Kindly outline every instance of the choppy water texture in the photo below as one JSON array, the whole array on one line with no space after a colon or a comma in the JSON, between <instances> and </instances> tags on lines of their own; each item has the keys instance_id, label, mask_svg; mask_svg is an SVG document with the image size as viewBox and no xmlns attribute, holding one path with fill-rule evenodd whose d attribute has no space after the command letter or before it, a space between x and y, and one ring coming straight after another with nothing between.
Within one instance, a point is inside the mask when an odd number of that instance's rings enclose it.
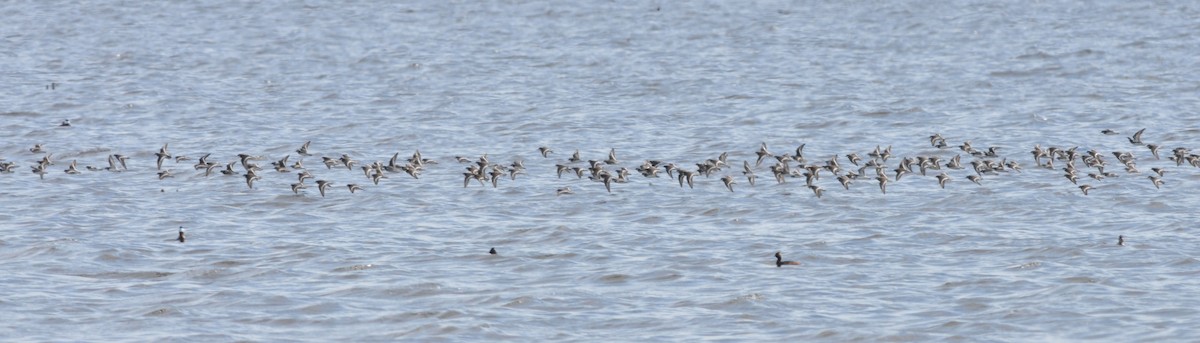
<instances>
[{"instance_id":1,"label":"choppy water texture","mask_svg":"<svg viewBox=\"0 0 1200 343\"><path fill-rule=\"evenodd\" d=\"M0 157L18 164L16 173L0 175L0 314L0 336L13 341L539 340L734 341L1184 341L1200 337L1195 224L1200 169L1167 161L1172 148L1199 149L1200 13L1191 2L831 2L391 2L290 1L230 2L204 0L106 3L17 1L2 7ZM809 164L892 145L888 175L902 157L956 155L962 151L929 146L932 133L942 133L951 145L1000 146L1000 158L1020 163L1025 170L985 176L980 186L965 179L971 169L946 171L954 178L943 191L931 175L907 175L881 193L871 173L845 191L828 172L816 183L827 191L817 199L798 177L776 185L764 162L752 187L739 169L765 141L778 156L803 143ZM577 148L585 159L603 160L611 148L630 170L651 158L687 167L728 151L731 167L697 179L695 189L680 188L675 179L634 176L608 193L600 183L554 173ZM1079 180L1094 187L1086 197L1057 170L1038 168L1028 152L1036 145L1100 151L1118 177ZM419 180L398 172L374 186L359 169L326 169L317 157L346 154L367 163L417 151L441 163L428 166ZM497 185L463 187L459 155L475 160L484 154L500 165L524 159L527 173ZM312 184L298 196L288 189L296 175L273 172L269 165L311 140L314 155L303 160L315 176L337 184L323 199ZM240 176L203 176L194 159L205 154L224 164L244 153L264 156L262 178L251 191ZM102 169L109 154L130 155L129 171L64 173L71 160ZM194 160L166 163L176 177L157 180L154 153L168 142L171 152ZM56 161L43 181L29 170L43 155L27 151L40 142ZM1125 138L1145 127L1144 141L1165 147L1161 161ZM1133 151L1140 173L1125 173L1112 151ZM1155 189L1147 177L1152 167L1167 168L1162 189ZM774 251L804 265L775 268ZM738 177L731 194L718 179L726 174ZM186 244L172 241L179 225L189 229ZM570 186L576 194L556 197L555 189ZM556 151L543 159L535 148L545 145ZM348 193L347 183L363 184L364 192Z\"/></svg>"}]
</instances>

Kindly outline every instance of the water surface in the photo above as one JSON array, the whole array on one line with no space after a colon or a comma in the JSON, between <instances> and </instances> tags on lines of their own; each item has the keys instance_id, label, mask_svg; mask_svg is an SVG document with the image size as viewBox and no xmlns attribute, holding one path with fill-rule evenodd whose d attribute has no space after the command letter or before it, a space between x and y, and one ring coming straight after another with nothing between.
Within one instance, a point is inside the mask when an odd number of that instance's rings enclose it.
<instances>
[{"instance_id":1,"label":"water surface","mask_svg":"<svg viewBox=\"0 0 1200 343\"><path fill-rule=\"evenodd\" d=\"M15 173L0 175L0 249L2 338L27 341L529 340L740 341L1184 341L1197 336L1196 194L1200 170L1166 160L1173 147L1197 148L1199 14L1190 2L1128 3L1119 1L1014 3L960 1L864 3L722 2L415 2L393 3L187 1L109 4L17 2L3 8L0 107L0 158L19 164ZM869 176L844 190L829 173L816 182L827 192L817 199L798 177L776 185L765 165L755 168L759 181L749 186L739 168L764 142L780 156L802 145L811 164L892 145L889 172L901 157L951 157L963 151L931 147L927 136L942 133L951 145L993 146L1025 169L968 182L969 170L947 170L954 180L940 190L932 174L893 178L885 196ZM554 173L577 148L584 159L602 160L615 148L622 167L632 169L650 158L689 168L728 151L731 166L682 189L675 179L634 177L606 192L602 184ZM1095 187L1086 197L1057 170L1038 168L1028 152L1036 145L1100 151L1118 177L1079 180ZM367 164L419 151L435 161L418 180L398 172L374 186L356 169L326 169L318 157L346 154ZM322 198L312 183L298 196L289 191L295 173L277 174L269 166L308 141L314 154L303 161L314 175L337 184ZM459 155L474 160L485 154L498 165L524 160L526 174L488 186L463 185ZM263 178L250 190L241 176L205 175L191 168L200 155L226 164L242 153L262 156ZM109 154L130 155L129 171L64 173L71 160L102 169ZM154 154L163 145L194 160L165 163L177 176L158 181ZM42 143L55 162L43 180L29 170L44 154L27 150ZM1164 146L1162 160L1125 138L1145 127L1144 141ZM1125 173L1112 151L1133 151L1140 173ZM804 265L777 269L771 262L776 250ZM1167 168L1162 190L1147 181L1152 167ZM738 177L731 194L718 179L726 174ZM179 225L189 230L186 244L173 241ZM556 153L542 159L538 146L552 147ZM349 182L366 189L350 195ZM576 194L556 197L562 186Z\"/></svg>"}]
</instances>

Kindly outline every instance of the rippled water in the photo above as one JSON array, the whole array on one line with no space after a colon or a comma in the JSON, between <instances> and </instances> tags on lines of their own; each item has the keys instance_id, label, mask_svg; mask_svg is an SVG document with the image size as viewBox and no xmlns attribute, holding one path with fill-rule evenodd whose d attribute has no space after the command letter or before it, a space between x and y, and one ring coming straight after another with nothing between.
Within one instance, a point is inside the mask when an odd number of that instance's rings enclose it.
<instances>
[{"instance_id":1,"label":"rippled water","mask_svg":"<svg viewBox=\"0 0 1200 343\"><path fill-rule=\"evenodd\" d=\"M1199 13L1189 2L885 2L881 3L709 2L257 2L183 1L110 4L19 2L3 6L0 104L0 157L19 166L0 178L0 314L0 338L23 341L531 340L742 341L1186 341L1200 335L1195 226L1200 170L1166 160L1175 147L1198 149ZM811 165L892 145L891 171L902 157L952 157L961 150L931 148L927 136L941 132L953 147L969 140L1025 167L971 183L969 170L946 170L953 180L941 190L932 174L893 178L885 195L868 176L844 190L828 172L818 182L826 194L817 199L798 177L776 185L764 162L752 187L739 170L764 141L778 155L802 145ZM607 192L601 183L554 173L577 148L584 159L603 160L613 148L621 161L609 171L660 159L694 170L694 164L728 151L731 166L682 189L675 179L634 177ZM1099 150L1119 177L1079 180L1094 187L1086 197L1057 170L1038 168L1028 152L1035 145ZM321 168L319 157L346 154L367 163L418 151L436 161L418 180L398 172L374 186L359 170ZM528 173L492 186L463 185L461 155L473 160L484 154L500 165L523 159ZM337 184L322 198L313 183L298 196L289 191L296 175L271 171L268 162L290 155L307 140L315 156L303 160L314 175ZM228 164L241 153L264 156L262 178L250 190L241 176L205 175L191 168L198 156ZM104 168L109 154L130 155L129 171L63 173L69 163ZM194 160L165 163L177 176L158 181L154 153L167 143L171 152ZM28 151L40 143L56 162L42 180L29 171L45 154ZM1144 141L1164 146L1161 161L1125 138L1145 127ZM1112 151L1133 151L1140 173L1123 172ZM1153 167L1166 168L1162 190L1146 179ZM804 265L775 268L775 251ZM738 177L731 194L718 179L726 174ZM173 241L178 226L188 229L187 243ZM555 149L548 159L537 154L539 145ZM347 183L361 184L365 191L348 193ZM561 186L576 193L556 197Z\"/></svg>"}]
</instances>

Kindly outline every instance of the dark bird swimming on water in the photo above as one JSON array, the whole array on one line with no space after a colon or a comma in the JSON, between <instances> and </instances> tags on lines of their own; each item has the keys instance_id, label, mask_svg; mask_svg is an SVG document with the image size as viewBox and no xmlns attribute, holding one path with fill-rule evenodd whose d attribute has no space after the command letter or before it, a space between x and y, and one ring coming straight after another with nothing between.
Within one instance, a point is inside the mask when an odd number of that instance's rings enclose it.
<instances>
[{"instance_id":1,"label":"dark bird swimming on water","mask_svg":"<svg viewBox=\"0 0 1200 343\"><path fill-rule=\"evenodd\" d=\"M785 261L782 259L781 252L776 252L775 255L777 261L776 263L777 267L781 267L784 265L800 265L801 263L794 261Z\"/></svg>"}]
</instances>

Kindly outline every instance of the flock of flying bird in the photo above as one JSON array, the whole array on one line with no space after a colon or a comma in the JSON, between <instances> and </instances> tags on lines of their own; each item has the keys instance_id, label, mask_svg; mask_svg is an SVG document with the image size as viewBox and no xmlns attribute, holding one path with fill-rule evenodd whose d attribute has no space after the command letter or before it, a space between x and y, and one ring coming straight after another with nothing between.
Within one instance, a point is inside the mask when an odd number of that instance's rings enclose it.
<instances>
[{"instance_id":1,"label":"flock of flying bird","mask_svg":"<svg viewBox=\"0 0 1200 343\"><path fill-rule=\"evenodd\" d=\"M998 147L976 148L968 141L954 147L940 133L929 136L931 146L940 150L960 149L952 158L935 155L900 157L893 170L885 166L893 158L892 149L878 146L864 156L854 153L809 162L802 143L793 151L781 154L772 153L764 141L755 153L755 164L743 160L739 178L728 162L728 153L687 166L659 160L646 160L631 170L621 164L613 148L604 160L584 160L577 149L568 159L555 165L558 179L573 176L602 184L606 191L611 193L615 184L628 183L634 171L647 178L657 178L664 173L670 178L677 180L680 187L695 188L697 175L708 179L717 174L727 190L733 192L738 179L743 178L753 186L764 163L775 181L782 184L793 178L804 180L804 184L819 199L826 191L817 183L824 174L834 178L846 191L858 180L873 180L885 195L889 186L907 176L937 171L937 184L944 189L954 178L946 171L970 169L965 179L982 186L985 177L1023 171L1020 164L1000 154ZM1081 174L1098 181L1119 176L1103 153L1093 150L1079 152L1078 147L1066 148L1054 147L1042 148L1039 143L1031 152L1034 162L1040 167L1055 171L1057 163L1062 166L1063 176L1087 195L1094 187L1089 184L1080 184ZM394 153L387 162L361 163L345 153L335 157L321 157L321 163L329 170L345 167L352 172L357 165L365 178L377 186L390 175L402 172L418 180L426 168L439 162L423 157L419 150L406 159L400 159L400 153ZM519 159L510 163L494 163L484 154L476 159L456 155L457 162L466 165L462 181L465 188L476 182L483 186L499 187L500 180L506 177L514 181L526 172L524 161ZM211 154L205 154L192 166L206 177L216 175L241 176L248 188L255 189L255 181L263 179L264 169L256 163L268 158L240 153L235 160L224 163L210 161ZM294 151L301 157L290 163L290 154L270 163L276 174L296 173L296 182L291 184L291 190L298 195L308 188L306 180L313 179L319 193L323 198L335 183L324 179L317 180L303 159L310 156L310 140ZM155 154L157 176L160 180L177 176L170 166L192 159L171 153L165 143ZM28 150L35 154L46 154L29 169L43 180L55 163L43 144L37 144ZM1178 166L1200 167L1200 157L1183 147L1172 149L1168 158ZM110 153L107 157L107 167L86 166L87 171L123 172L129 170L126 155ZM1139 174L1134 151L1111 152L1127 174ZM1142 143L1143 128L1127 139L1135 147L1144 147L1156 159L1160 158L1159 145ZM1155 188L1163 187L1166 168L1154 167L1148 178ZM0 159L0 173L14 173L18 168L16 163ZM83 173L73 159L64 172L71 175ZM542 145L537 152L544 158L550 158L554 151ZM352 193L363 190L361 184L349 183L344 186ZM570 187L563 187L556 190L557 195L574 194ZM973 160L965 165L962 161L964 154ZM1115 131L1105 130L1101 134L1116 135Z\"/></svg>"},{"instance_id":2,"label":"flock of flying bird","mask_svg":"<svg viewBox=\"0 0 1200 343\"><path fill-rule=\"evenodd\" d=\"M961 151L946 159L936 155L901 157L889 173L885 164L893 158L891 145L884 149L878 146L864 157L856 153L832 157L827 160L811 162L806 158L803 143L789 153L777 154L771 152L765 142L759 145L754 165L742 160L742 175L752 187L757 182L756 172L764 163L776 182L782 185L792 178L803 178L806 186L819 198L826 192L817 183L823 173L830 175L847 191L854 181L873 178L882 193L886 194L888 185L917 172L924 177L931 169L940 172L934 176L942 189L953 179L945 170L971 170L964 178L980 186L986 176L1022 171L1020 164L1001 155L997 146L978 150L968 140L954 147L939 133L928 136L931 146L940 150L956 148ZM1082 173L1096 181L1118 177L1103 153L1093 149L1080 153L1078 147L1066 148L1054 147L1042 148L1039 143L1030 152L1037 166L1050 170L1057 170L1056 163L1062 166L1063 176L1087 195L1094 188L1089 184L1078 184ZM658 178L662 172L677 180L680 187L694 188L697 175L709 178L716 173L728 191L733 192L737 179L729 171L728 152L695 164L695 168L657 160L645 160L633 170L647 178ZM601 183L610 194L614 184L629 183L632 172L619 161L614 147L603 160L584 160L577 149L567 160L555 165L558 179L566 175ZM403 161L397 152L386 162L361 163L345 153L335 157L321 157L321 163L329 170L344 167L351 171L358 165L366 179L377 185L390 174L402 172L418 180L426 167L438 162L423 157L419 150ZM467 165L462 173L464 188L476 181L482 186L499 187L499 180L506 176L514 181L527 172L522 159L506 164L493 162L484 154L477 158L454 156L458 163ZM239 153L237 159L224 163L210 161L211 154L204 154L192 167L204 171L203 176L241 176L248 188L255 189L255 181L262 179L263 168L256 163L267 158ZM270 163L276 173L295 173L298 181L291 184L291 190L298 195L307 187L305 180L316 179L302 161L312 155L309 140L294 151L301 157L289 164L290 154ZM163 169L165 163L180 163L191 159L185 156L172 154L165 143L155 154L158 180L177 176L171 169ZM55 163L43 144L35 144L29 151L44 156L29 168L43 180ZM1173 148L1167 158L1177 166L1200 167L1200 156L1183 147ZM87 171L123 172L129 170L126 155L110 153L107 157L107 167L85 166ZM1110 152L1128 175L1140 173L1134 151ZM1142 142L1143 128L1127 139L1133 147L1144 147L1156 161L1160 159L1160 145ZM1156 189L1164 185L1165 168L1153 167L1148 178ZM323 198L335 183L323 179L313 181ZM0 173L14 173L18 168L17 163L0 159ZM776 266L799 265L799 262L783 260L780 252L775 252ZM81 174L76 160L72 160L64 172L69 175ZM545 159L555 152L542 145L537 152ZM344 186L352 193L363 190L362 185L351 183ZM574 194L569 186L556 190L557 195ZM176 241L185 242L185 230L181 225ZM965 166L961 160L964 153L974 159ZM1118 135L1114 130L1102 130L1103 135ZM1121 235L1117 245L1126 243ZM59 126L70 127L69 120ZM838 161L843 159L854 167ZM496 255L493 247L488 253Z\"/></svg>"}]
</instances>

